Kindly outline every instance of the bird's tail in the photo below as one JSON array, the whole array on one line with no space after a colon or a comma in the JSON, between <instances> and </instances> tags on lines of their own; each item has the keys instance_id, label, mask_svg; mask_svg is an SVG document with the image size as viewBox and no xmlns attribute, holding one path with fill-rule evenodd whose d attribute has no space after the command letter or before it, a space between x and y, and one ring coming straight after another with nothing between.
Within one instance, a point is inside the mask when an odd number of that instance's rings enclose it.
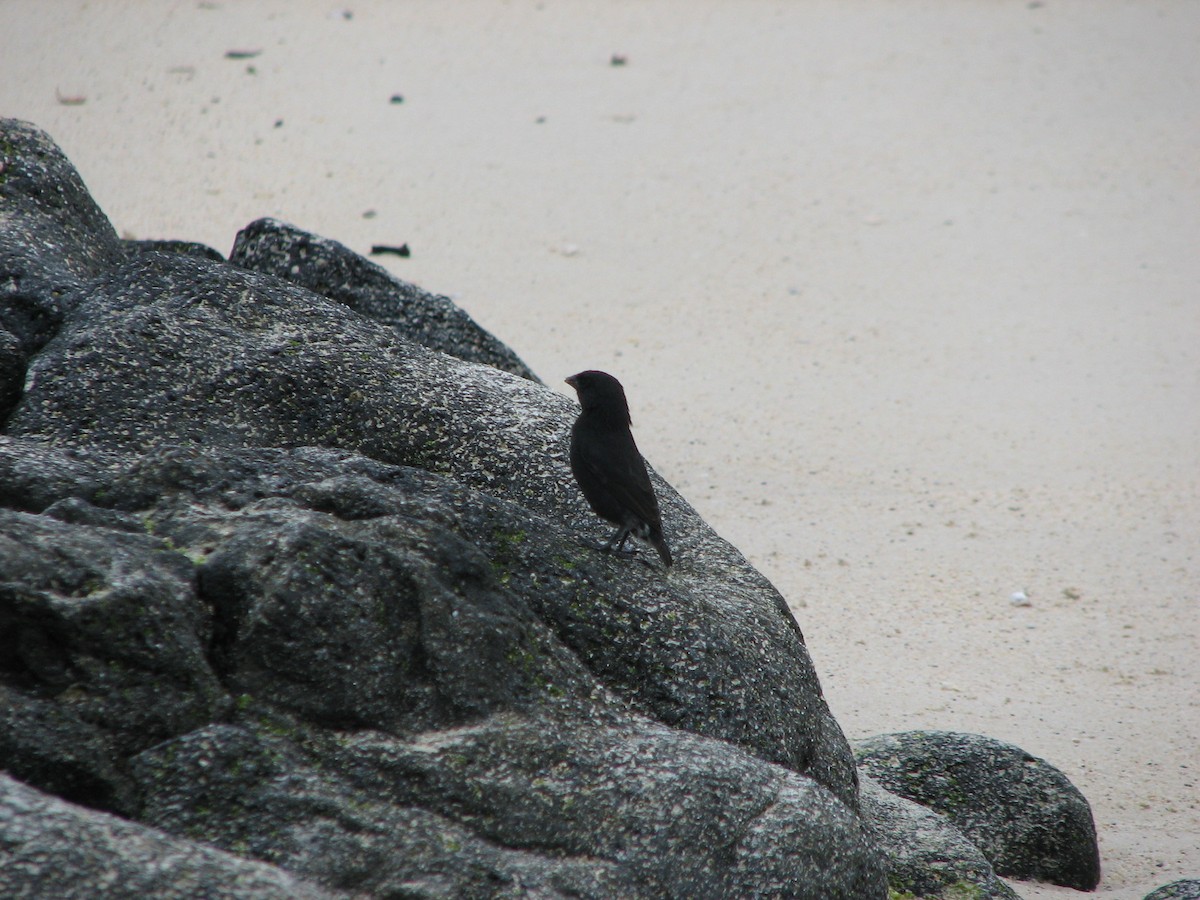
<instances>
[{"instance_id":1,"label":"bird's tail","mask_svg":"<svg viewBox=\"0 0 1200 900\"><path fill-rule=\"evenodd\" d=\"M667 568L671 566L673 562L670 551L661 532L650 533L647 539L650 544L656 549L662 560Z\"/></svg>"}]
</instances>

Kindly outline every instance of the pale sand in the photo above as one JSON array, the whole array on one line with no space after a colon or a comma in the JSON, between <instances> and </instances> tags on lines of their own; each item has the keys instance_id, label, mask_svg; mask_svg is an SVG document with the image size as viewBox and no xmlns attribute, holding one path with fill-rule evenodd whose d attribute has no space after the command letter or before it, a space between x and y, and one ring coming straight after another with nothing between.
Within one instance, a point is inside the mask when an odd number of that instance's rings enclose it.
<instances>
[{"instance_id":1,"label":"pale sand","mask_svg":"<svg viewBox=\"0 0 1200 900\"><path fill-rule=\"evenodd\" d=\"M733 2L608 2L94 3L0 1L0 113L33 120L59 140L118 229L135 236L198 239L227 252L238 227L271 214L365 251L374 243L410 243L413 258L383 260L398 275L454 297L553 384L581 367L607 368L625 381L643 453L790 598L836 714L851 737L923 727L979 732L1013 742L1061 767L1091 800L1101 836L1105 897L1137 898L1156 885L1200 873L1197 527L1200 521L1200 17L1195 2ZM1020 884L1027 898L1077 896L1073 891ZM248 61L223 58L235 48L263 51ZM1033 605L1009 604L1022 589Z\"/></svg>"}]
</instances>

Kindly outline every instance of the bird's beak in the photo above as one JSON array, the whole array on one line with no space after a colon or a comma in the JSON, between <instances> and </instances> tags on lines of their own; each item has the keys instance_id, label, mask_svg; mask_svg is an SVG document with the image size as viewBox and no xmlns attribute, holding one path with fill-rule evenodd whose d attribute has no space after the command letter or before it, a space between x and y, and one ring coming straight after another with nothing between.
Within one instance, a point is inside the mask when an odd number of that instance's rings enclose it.
<instances>
[{"instance_id":1,"label":"bird's beak","mask_svg":"<svg viewBox=\"0 0 1200 900\"><path fill-rule=\"evenodd\" d=\"M573 375L563 380L575 389L577 386L576 376Z\"/></svg>"}]
</instances>

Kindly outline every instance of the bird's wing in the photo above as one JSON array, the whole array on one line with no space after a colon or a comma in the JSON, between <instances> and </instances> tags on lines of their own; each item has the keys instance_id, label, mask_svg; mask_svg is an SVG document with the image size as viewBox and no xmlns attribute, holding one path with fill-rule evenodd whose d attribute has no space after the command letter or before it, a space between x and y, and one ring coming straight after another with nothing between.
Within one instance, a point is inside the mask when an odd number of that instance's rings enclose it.
<instances>
[{"instance_id":1,"label":"bird's wing","mask_svg":"<svg viewBox=\"0 0 1200 900\"><path fill-rule=\"evenodd\" d=\"M601 439L583 440L578 448L579 461L622 507L631 511L644 522L655 527L661 527L659 508L645 464L629 430L605 433Z\"/></svg>"}]
</instances>

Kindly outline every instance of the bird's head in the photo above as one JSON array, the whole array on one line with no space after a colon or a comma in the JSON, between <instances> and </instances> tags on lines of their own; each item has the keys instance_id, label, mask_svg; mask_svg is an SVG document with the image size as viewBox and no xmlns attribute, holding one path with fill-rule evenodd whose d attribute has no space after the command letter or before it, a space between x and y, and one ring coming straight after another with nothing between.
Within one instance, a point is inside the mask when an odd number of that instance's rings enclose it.
<instances>
[{"instance_id":1,"label":"bird's head","mask_svg":"<svg viewBox=\"0 0 1200 900\"><path fill-rule=\"evenodd\" d=\"M628 405L622 385L616 378L602 371L588 370L569 377L564 380L575 389L583 412L597 414L612 418L628 425L630 421Z\"/></svg>"}]
</instances>

